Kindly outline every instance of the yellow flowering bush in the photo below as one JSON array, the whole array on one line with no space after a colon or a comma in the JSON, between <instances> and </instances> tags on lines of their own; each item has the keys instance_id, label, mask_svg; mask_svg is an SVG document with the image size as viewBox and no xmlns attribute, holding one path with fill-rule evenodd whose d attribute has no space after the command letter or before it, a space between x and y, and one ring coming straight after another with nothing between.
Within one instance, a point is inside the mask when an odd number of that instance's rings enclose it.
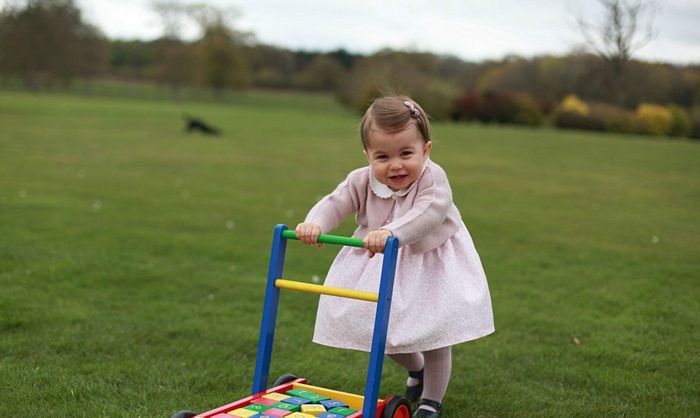
<instances>
[{"instance_id":1,"label":"yellow flowering bush","mask_svg":"<svg viewBox=\"0 0 700 418\"><path fill-rule=\"evenodd\" d=\"M565 97L562 101L560 105L560 109L564 112L570 112L575 113L579 115L588 115L590 112L589 106L575 95L571 94Z\"/></svg>"},{"instance_id":2,"label":"yellow flowering bush","mask_svg":"<svg viewBox=\"0 0 700 418\"><path fill-rule=\"evenodd\" d=\"M666 108L657 104L641 103L638 107L635 113L635 117L640 134L641 133L656 135L662 135L666 136L671 134L673 127L673 114Z\"/></svg>"}]
</instances>

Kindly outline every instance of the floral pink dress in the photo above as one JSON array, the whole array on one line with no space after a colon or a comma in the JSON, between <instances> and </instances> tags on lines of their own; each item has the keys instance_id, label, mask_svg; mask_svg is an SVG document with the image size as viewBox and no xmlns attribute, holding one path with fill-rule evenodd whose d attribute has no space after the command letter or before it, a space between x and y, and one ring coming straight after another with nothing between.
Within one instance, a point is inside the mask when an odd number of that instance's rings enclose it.
<instances>
[{"instance_id":1,"label":"floral pink dress","mask_svg":"<svg viewBox=\"0 0 700 418\"><path fill-rule=\"evenodd\" d=\"M394 192L373 178L369 168L354 171L332 194L323 199L311 210L305 221L319 223L324 233L328 233L349 209L356 212L360 226L354 236L361 237L369 230L377 229L371 218L384 218L381 224L394 232L400 242L386 347L386 353L405 353L431 350L479 338L495 331L490 297L486 276L470 235L457 213L455 220L453 203L449 202L454 231L448 239L438 245L427 245L431 237L417 237L408 229L421 227L410 222L430 223L437 235L449 220L431 222L425 218L405 219L416 214L417 202L424 202L441 197L439 189L422 195L420 188L449 186L440 167L429 161L419 180L405 190ZM341 348L370 351L376 303L329 296L320 296L313 341L320 344ZM329 286L373 292L378 292L383 257L381 253L370 259L365 249L345 246L339 253L329 270L324 283ZM383 199L377 205L363 204L362 199ZM378 207L390 207L388 212L375 209ZM351 202L348 209L343 202ZM391 226L396 224L398 233ZM407 229L397 225L408 225Z\"/></svg>"}]
</instances>

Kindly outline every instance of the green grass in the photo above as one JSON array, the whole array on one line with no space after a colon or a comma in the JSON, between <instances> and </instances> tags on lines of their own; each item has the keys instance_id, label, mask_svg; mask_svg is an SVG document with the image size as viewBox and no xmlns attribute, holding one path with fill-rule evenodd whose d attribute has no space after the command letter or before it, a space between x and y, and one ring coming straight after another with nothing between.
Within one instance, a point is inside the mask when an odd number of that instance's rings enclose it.
<instances>
[{"instance_id":1,"label":"green grass","mask_svg":"<svg viewBox=\"0 0 700 418\"><path fill-rule=\"evenodd\" d=\"M249 93L225 104L157 101L0 92L0 415L14 417L43 416L167 417L177 409L208 410L250 394L272 229L276 223L297 224L320 195L329 192L349 170L364 164L356 132L356 117L346 113L329 98ZM475 240L489 278L497 329L495 335L455 347L453 376L445 403L445 417L700 416L698 347L700 343L700 143L573 132L436 124L433 157L449 173L455 201ZM310 294L283 292L271 374L297 373L319 386L362 393L367 354L320 347L310 343L317 299ZM307 281L324 274L338 248L313 249L289 243L285 277ZM202 116L225 131L220 139L185 136L180 117L186 112ZM404 372L387 360L381 392L383 397L402 391ZM350 219L334 232L345 236L353 230Z\"/></svg>"}]
</instances>

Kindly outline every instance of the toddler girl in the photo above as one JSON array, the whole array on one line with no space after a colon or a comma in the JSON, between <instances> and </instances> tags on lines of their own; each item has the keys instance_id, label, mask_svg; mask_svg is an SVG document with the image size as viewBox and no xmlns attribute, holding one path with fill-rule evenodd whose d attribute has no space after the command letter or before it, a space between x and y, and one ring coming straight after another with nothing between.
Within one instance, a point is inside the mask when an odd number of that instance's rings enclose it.
<instances>
[{"instance_id":1,"label":"toddler girl","mask_svg":"<svg viewBox=\"0 0 700 418\"><path fill-rule=\"evenodd\" d=\"M358 227L352 236L363 238L364 248L343 247L326 276L325 285L371 292L378 292L382 260L374 254L383 252L386 239L392 235L399 239L399 250L385 353L408 371L407 395L412 401L421 400L413 417L440 417L444 398L451 372L451 347L455 344L479 338L494 332L493 315L486 277L471 238L453 201L447 177L442 168L429 159L432 146L428 116L416 102L405 96L391 96L376 99L363 116L360 127L363 147L369 166L352 171L340 185L311 209L304 222L295 227L301 242L315 245L319 234L331 232L349 213L355 213ZM320 296L313 342L329 346L370 351L375 310L374 304L356 300Z\"/></svg>"}]
</instances>

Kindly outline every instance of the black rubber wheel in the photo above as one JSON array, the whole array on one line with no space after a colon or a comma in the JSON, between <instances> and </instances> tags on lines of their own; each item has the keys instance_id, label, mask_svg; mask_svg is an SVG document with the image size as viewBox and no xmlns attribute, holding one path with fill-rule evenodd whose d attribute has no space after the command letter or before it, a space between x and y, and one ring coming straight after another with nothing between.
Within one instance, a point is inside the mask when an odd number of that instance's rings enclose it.
<instances>
[{"instance_id":1,"label":"black rubber wheel","mask_svg":"<svg viewBox=\"0 0 700 418\"><path fill-rule=\"evenodd\" d=\"M381 418L411 418L411 411L410 402L405 398L401 396L391 396L388 400L384 409L382 413Z\"/></svg>"},{"instance_id":2,"label":"black rubber wheel","mask_svg":"<svg viewBox=\"0 0 700 418\"><path fill-rule=\"evenodd\" d=\"M197 414L193 412L185 410L181 411L179 411L170 417L173 418L191 418L196 416Z\"/></svg>"},{"instance_id":3,"label":"black rubber wheel","mask_svg":"<svg viewBox=\"0 0 700 418\"><path fill-rule=\"evenodd\" d=\"M276 379L272 386L272 387L276 387L283 384L284 384L295 380L299 378L295 375L291 374L284 374Z\"/></svg>"}]
</instances>

